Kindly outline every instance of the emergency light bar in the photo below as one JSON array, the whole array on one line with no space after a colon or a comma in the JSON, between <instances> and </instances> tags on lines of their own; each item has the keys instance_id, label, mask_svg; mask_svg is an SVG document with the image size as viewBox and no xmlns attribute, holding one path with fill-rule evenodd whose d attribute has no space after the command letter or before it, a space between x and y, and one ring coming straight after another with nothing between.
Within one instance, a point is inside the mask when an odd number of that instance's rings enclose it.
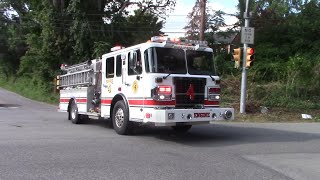
<instances>
[{"instance_id":1,"label":"emergency light bar","mask_svg":"<svg viewBox=\"0 0 320 180\"><path fill-rule=\"evenodd\" d=\"M207 41L191 40L187 40L187 39L183 41L182 42L180 38L169 38L165 36L155 36L151 38L151 42L154 42L165 43L167 47L168 46L175 44L184 45L188 45L197 46L196 50L197 49L201 49L201 47L206 47L208 46L208 42Z\"/></svg>"},{"instance_id":2,"label":"emergency light bar","mask_svg":"<svg viewBox=\"0 0 320 180\"><path fill-rule=\"evenodd\" d=\"M208 44L208 42L206 41L190 40L186 39L185 42L186 43L195 44L193 45L207 46Z\"/></svg>"},{"instance_id":3,"label":"emergency light bar","mask_svg":"<svg viewBox=\"0 0 320 180\"><path fill-rule=\"evenodd\" d=\"M116 46L112 48L111 49L112 52L117 51L125 48L121 46Z\"/></svg>"},{"instance_id":4,"label":"emergency light bar","mask_svg":"<svg viewBox=\"0 0 320 180\"><path fill-rule=\"evenodd\" d=\"M168 40L170 38L163 36L153 36L155 37L151 37L151 42L163 42Z\"/></svg>"}]
</instances>

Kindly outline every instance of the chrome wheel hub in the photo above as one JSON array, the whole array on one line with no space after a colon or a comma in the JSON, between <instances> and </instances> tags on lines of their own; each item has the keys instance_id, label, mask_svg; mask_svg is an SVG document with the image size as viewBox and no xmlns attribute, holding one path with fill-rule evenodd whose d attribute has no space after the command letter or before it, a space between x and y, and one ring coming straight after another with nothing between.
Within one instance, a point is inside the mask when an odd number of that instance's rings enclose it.
<instances>
[{"instance_id":1,"label":"chrome wheel hub","mask_svg":"<svg viewBox=\"0 0 320 180\"><path fill-rule=\"evenodd\" d=\"M119 109L117 110L114 118L115 118L115 122L117 127L121 128L123 126L124 120L124 113L122 109L121 108L117 108Z\"/></svg>"},{"instance_id":2,"label":"chrome wheel hub","mask_svg":"<svg viewBox=\"0 0 320 180\"><path fill-rule=\"evenodd\" d=\"M74 109L73 109L71 113L71 118L74 119L76 118L76 111L78 110Z\"/></svg>"}]
</instances>

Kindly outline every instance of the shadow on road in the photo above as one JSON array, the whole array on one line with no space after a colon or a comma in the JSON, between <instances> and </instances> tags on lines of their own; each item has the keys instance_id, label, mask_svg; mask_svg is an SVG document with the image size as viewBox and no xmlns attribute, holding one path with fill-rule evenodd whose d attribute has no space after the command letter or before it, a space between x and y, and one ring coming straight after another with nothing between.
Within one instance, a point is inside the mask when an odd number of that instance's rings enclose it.
<instances>
[{"instance_id":1,"label":"shadow on road","mask_svg":"<svg viewBox=\"0 0 320 180\"><path fill-rule=\"evenodd\" d=\"M84 125L91 125L98 126L103 128L107 128L108 129L113 130L111 123L111 121L110 120L100 119L86 119L82 120L81 124Z\"/></svg>"},{"instance_id":2,"label":"shadow on road","mask_svg":"<svg viewBox=\"0 0 320 180\"><path fill-rule=\"evenodd\" d=\"M269 128L257 127L247 127L246 124L239 125L231 123L229 124L223 124L205 125L195 126L188 132L184 134L177 134L169 127L140 126L136 127L136 128L132 136L142 138L148 137L149 138L153 138L165 141L179 143L184 145L193 146L205 147L226 145L239 144L266 142L300 142L312 140L316 139L320 139L320 134L306 133L289 131L273 129ZM114 131L110 125L109 126L110 121L104 120L92 120L84 122L87 124L99 126L107 129L111 131Z\"/></svg>"},{"instance_id":3,"label":"shadow on road","mask_svg":"<svg viewBox=\"0 0 320 180\"><path fill-rule=\"evenodd\" d=\"M0 108L10 108L19 107L22 105L14 104L0 104Z\"/></svg>"},{"instance_id":4,"label":"shadow on road","mask_svg":"<svg viewBox=\"0 0 320 180\"><path fill-rule=\"evenodd\" d=\"M171 141L182 144L192 146L206 147L215 146L227 145L240 144L268 142L300 142L312 140L316 139L320 139L320 134L304 133L264 128L254 127L242 127L236 126L231 123L230 125L222 125L222 124L203 126L198 126L194 127L187 133L183 135L176 134L172 131L168 130L156 131L149 129L145 130L138 134L138 136L152 136L158 139L166 141Z\"/></svg>"}]
</instances>

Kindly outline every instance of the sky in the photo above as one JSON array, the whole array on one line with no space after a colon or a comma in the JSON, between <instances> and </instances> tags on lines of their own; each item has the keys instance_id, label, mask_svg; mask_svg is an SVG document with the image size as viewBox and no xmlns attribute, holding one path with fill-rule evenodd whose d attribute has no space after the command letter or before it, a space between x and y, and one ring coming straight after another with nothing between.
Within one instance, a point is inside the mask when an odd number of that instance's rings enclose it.
<instances>
[{"instance_id":1,"label":"sky","mask_svg":"<svg viewBox=\"0 0 320 180\"><path fill-rule=\"evenodd\" d=\"M187 14L191 12L193 7L195 4L196 0L177 0L176 6L174 11L173 12L169 14L169 16L166 20L165 27L161 30L171 37L183 37L184 35L185 30L183 29L187 24L188 20L187 19ZM224 11L222 12L233 14L237 12L237 8L238 0L208 0L207 8L210 9ZM234 17L229 16L225 16L225 21L227 25L230 25L235 23L238 19Z\"/></svg>"}]
</instances>

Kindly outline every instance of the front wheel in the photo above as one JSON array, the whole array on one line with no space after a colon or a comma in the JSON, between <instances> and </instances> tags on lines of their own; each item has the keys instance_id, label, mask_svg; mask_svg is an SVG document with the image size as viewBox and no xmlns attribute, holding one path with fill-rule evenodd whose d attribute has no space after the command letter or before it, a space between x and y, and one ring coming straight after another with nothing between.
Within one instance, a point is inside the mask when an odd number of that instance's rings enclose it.
<instances>
[{"instance_id":1,"label":"front wheel","mask_svg":"<svg viewBox=\"0 0 320 180\"><path fill-rule=\"evenodd\" d=\"M172 128L175 132L180 133L185 133L193 126L191 125L179 125L175 126L172 126Z\"/></svg>"},{"instance_id":2,"label":"front wheel","mask_svg":"<svg viewBox=\"0 0 320 180\"><path fill-rule=\"evenodd\" d=\"M132 129L132 122L129 121L129 111L127 107L125 105L123 101L117 101L113 109L112 117L112 121L113 127L116 132L121 135L125 135L130 133Z\"/></svg>"}]
</instances>

